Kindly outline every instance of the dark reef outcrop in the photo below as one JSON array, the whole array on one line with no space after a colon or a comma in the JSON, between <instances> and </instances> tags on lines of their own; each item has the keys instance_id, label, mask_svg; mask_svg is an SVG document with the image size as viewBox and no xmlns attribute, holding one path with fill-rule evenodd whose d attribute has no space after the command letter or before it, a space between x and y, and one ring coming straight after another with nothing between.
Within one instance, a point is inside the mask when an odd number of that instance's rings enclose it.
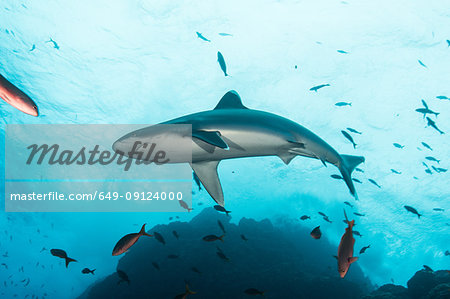
<instances>
[{"instance_id":1,"label":"dark reef outcrop","mask_svg":"<svg viewBox=\"0 0 450 299\"><path fill-rule=\"evenodd\" d=\"M117 268L125 272L130 280L130 284L120 282L117 273L113 273L101 281L89 287L79 298L171 298L184 291L185 285L184 281L188 281L191 289L198 293L188 298L249 298L243 291L249 288L255 288L264 291L267 298L360 298L372 289L370 282L363 274L357 263L353 264L345 280L338 276L336 261L333 257L338 249L327 242L326 237L316 241L309 236L310 229L293 223L274 227L269 220L256 221L252 219L242 218L237 225L229 222L230 218L208 207L189 222L173 222L167 225L158 225L149 230L149 233L158 232L165 238L165 245L152 238L141 238L120 260ZM218 224L218 219L222 222L226 231L224 241L206 242L201 239L204 235L214 234L220 236L222 232ZM217 254L220 250L229 260L222 258ZM173 234L174 229L179 234L179 240ZM241 234L245 235L247 242L241 238ZM152 264L157 263L159 270Z\"/></svg>"}]
</instances>

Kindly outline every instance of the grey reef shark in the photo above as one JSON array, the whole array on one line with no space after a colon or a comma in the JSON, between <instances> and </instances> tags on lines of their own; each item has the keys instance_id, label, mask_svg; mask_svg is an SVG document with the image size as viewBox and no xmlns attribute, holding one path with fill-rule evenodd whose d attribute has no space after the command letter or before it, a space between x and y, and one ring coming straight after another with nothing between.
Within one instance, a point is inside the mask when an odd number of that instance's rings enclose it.
<instances>
[{"instance_id":1,"label":"grey reef shark","mask_svg":"<svg viewBox=\"0 0 450 299\"><path fill-rule=\"evenodd\" d=\"M192 169L213 199L220 205L224 207L224 196L217 171L218 164L221 160L245 157L268 156L278 156L285 164L289 164L291 160L297 156L301 156L319 159L326 167L326 162L332 164L338 168L351 194L357 199L357 194L351 178L351 174L355 167L365 161L364 157L339 154L335 149L315 134L304 127L295 122L271 113L250 109L244 106L238 93L232 90L226 93L214 109L187 115L158 124L134 131L118 139L113 145L113 150L119 154L132 158L136 158L135 152L136 144L153 144L152 140L163 144L167 155L170 159L168 163L190 163ZM180 147L181 141L186 138L192 139L190 143L192 154L192 161L186 161L186 154ZM167 126L167 124L182 124L191 126Z\"/></svg>"}]
</instances>

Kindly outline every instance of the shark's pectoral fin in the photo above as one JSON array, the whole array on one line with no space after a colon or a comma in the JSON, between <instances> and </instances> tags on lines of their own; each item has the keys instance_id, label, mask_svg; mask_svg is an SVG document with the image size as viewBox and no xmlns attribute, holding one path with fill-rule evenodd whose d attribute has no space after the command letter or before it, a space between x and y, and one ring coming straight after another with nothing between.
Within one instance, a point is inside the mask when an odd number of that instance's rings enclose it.
<instances>
[{"instance_id":1,"label":"shark's pectoral fin","mask_svg":"<svg viewBox=\"0 0 450 299\"><path fill-rule=\"evenodd\" d=\"M219 161L207 161L205 162L201 162L191 163L191 167L207 191L211 196L220 206L224 206L224 198L222 188L218 177L217 168Z\"/></svg>"},{"instance_id":2,"label":"shark's pectoral fin","mask_svg":"<svg viewBox=\"0 0 450 299\"><path fill-rule=\"evenodd\" d=\"M225 141L221 138L220 133L221 132L215 131L211 131L196 130L192 131L192 137L199 139L207 143L224 149L228 149L228 146Z\"/></svg>"},{"instance_id":3,"label":"shark's pectoral fin","mask_svg":"<svg viewBox=\"0 0 450 299\"><path fill-rule=\"evenodd\" d=\"M278 154L278 157L287 165L298 155L293 153L287 152L283 152L285 153Z\"/></svg>"},{"instance_id":4,"label":"shark's pectoral fin","mask_svg":"<svg viewBox=\"0 0 450 299\"><path fill-rule=\"evenodd\" d=\"M359 259L357 258L359 257L352 257L348 258L349 265L350 264L351 264Z\"/></svg>"}]
</instances>

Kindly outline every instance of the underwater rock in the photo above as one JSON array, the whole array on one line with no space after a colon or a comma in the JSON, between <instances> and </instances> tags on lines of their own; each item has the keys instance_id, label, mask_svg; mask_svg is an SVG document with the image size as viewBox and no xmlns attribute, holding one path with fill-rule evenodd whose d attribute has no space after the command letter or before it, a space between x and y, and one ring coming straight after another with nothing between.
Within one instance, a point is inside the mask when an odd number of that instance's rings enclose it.
<instances>
[{"instance_id":1,"label":"underwater rock","mask_svg":"<svg viewBox=\"0 0 450 299\"><path fill-rule=\"evenodd\" d=\"M374 291L369 295L362 298L366 299L408 299L410 298L408 292L406 288L402 286L391 284L387 284L380 287L380 288L375 291Z\"/></svg>"},{"instance_id":2,"label":"underwater rock","mask_svg":"<svg viewBox=\"0 0 450 299\"><path fill-rule=\"evenodd\" d=\"M445 284L440 284L433 288L428 294L428 295L427 299L433 299L450 298L450 283L443 283Z\"/></svg>"},{"instance_id":3,"label":"underwater rock","mask_svg":"<svg viewBox=\"0 0 450 299\"><path fill-rule=\"evenodd\" d=\"M318 242L309 236L309 229L294 223L286 223L281 226L275 226L267 219L259 221L242 217L238 224L230 223L231 218L210 208L206 208L189 222L175 222L165 225L157 225L148 231L157 231L167 240L164 246L152 238L146 238L139 241L119 260L117 268L127 273L131 284L116 284L119 280L117 273L113 273L88 288L79 298L172 298L185 290L185 279L193 291L198 292L192 298L246 298L245 290L253 287L264 292L269 298L360 298L373 287L355 262L346 279L339 278L336 262L332 255L338 251L335 245L330 245L324 237ZM222 242L203 242L202 237L209 234L222 235L218 220L222 222L226 232ZM178 259L167 259L168 254L179 255ZM179 233L178 241L172 234L173 229ZM224 254L229 260L219 258L219 252ZM152 262L157 262L161 270L155 269ZM241 237L241 233L248 237L246 242ZM193 266L202 274L192 271Z\"/></svg>"},{"instance_id":4,"label":"underwater rock","mask_svg":"<svg viewBox=\"0 0 450 299\"><path fill-rule=\"evenodd\" d=\"M446 271L438 271L432 272L425 270L421 270L416 272L414 276L407 282L408 288L408 292L411 298L415 299L418 298L424 298L430 291L432 289L439 284L446 283L450 283L450 274Z\"/></svg>"}]
</instances>

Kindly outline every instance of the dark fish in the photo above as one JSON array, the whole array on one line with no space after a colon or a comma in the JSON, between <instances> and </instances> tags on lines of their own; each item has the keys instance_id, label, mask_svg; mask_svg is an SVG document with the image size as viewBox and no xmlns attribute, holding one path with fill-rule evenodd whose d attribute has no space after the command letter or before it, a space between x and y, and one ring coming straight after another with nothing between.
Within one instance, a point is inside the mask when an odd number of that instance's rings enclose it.
<instances>
[{"instance_id":1,"label":"dark fish","mask_svg":"<svg viewBox=\"0 0 450 299\"><path fill-rule=\"evenodd\" d=\"M6 263L2 263L1 266L4 266L7 270L8 268L8 267Z\"/></svg>"},{"instance_id":2,"label":"dark fish","mask_svg":"<svg viewBox=\"0 0 450 299\"><path fill-rule=\"evenodd\" d=\"M343 203L349 206L349 207L353 208L353 205L347 201L346 201Z\"/></svg>"},{"instance_id":3,"label":"dark fish","mask_svg":"<svg viewBox=\"0 0 450 299\"><path fill-rule=\"evenodd\" d=\"M362 184L362 183L359 179L353 178L352 179L353 181L358 183Z\"/></svg>"},{"instance_id":4,"label":"dark fish","mask_svg":"<svg viewBox=\"0 0 450 299\"><path fill-rule=\"evenodd\" d=\"M229 76L228 75L226 71L227 67L226 69L226 64L223 56L220 51L219 53L218 51L217 55L218 57L218 61L221 69L224 73L225 76Z\"/></svg>"},{"instance_id":5,"label":"dark fish","mask_svg":"<svg viewBox=\"0 0 450 299\"><path fill-rule=\"evenodd\" d=\"M29 51L31 52L35 50L36 48L35 44L33 44L31 49Z\"/></svg>"},{"instance_id":6,"label":"dark fish","mask_svg":"<svg viewBox=\"0 0 450 299\"><path fill-rule=\"evenodd\" d=\"M191 267L191 269L194 273L195 272L199 274L203 274L202 273L199 269L195 267Z\"/></svg>"},{"instance_id":7,"label":"dark fish","mask_svg":"<svg viewBox=\"0 0 450 299\"><path fill-rule=\"evenodd\" d=\"M408 211L412 213L417 215L418 217L419 219L421 215L422 217L422 215L418 213L416 209L410 206L406 205L403 207Z\"/></svg>"},{"instance_id":8,"label":"dark fish","mask_svg":"<svg viewBox=\"0 0 450 299\"><path fill-rule=\"evenodd\" d=\"M345 230L345 232L342 237L338 249L337 259L338 261L338 271L341 278L344 278L351 264L359 258L353 256L354 246L355 240L353 236L352 230L354 225L354 220L348 222L348 226Z\"/></svg>"},{"instance_id":9,"label":"dark fish","mask_svg":"<svg viewBox=\"0 0 450 299\"><path fill-rule=\"evenodd\" d=\"M186 281L185 288L185 292L177 295L173 298L176 299L186 299L188 295L196 294L197 293L189 289L188 283Z\"/></svg>"},{"instance_id":10,"label":"dark fish","mask_svg":"<svg viewBox=\"0 0 450 299\"><path fill-rule=\"evenodd\" d=\"M127 282L129 286L130 282L130 281L127 274L124 271L117 269L117 271L116 271L120 279L117 283L118 284L122 283L123 282Z\"/></svg>"},{"instance_id":11,"label":"dark fish","mask_svg":"<svg viewBox=\"0 0 450 299\"><path fill-rule=\"evenodd\" d=\"M326 216L322 218L324 219L324 220L330 223L332 223L331 219L330 221L328 217L329 216Z\"/></svg>"},{"instance_id":12,"label":"dark fish","mask_svg":"<svg viewBox=\"0 0 450 299\"><path fill-rule=\"evenodd\" d=\"M313 91L318 92L316 91L324 87L330 86L330 84L320 84L322 85L318 85L313 87L308 90Z\"/></svg>"},{"instance_id":13,"label":"dark fish","mask_svg":"<svg viewBox=\"0 0 450 299\"><path fill-rule=\"evenodd\" d=\"M429 266L425 265L423 265L423 266L425 270L426 271L430 272L434 272Z\"/></svg>"},{"instance_id":14,"label":"dark fish","mask_svg":"<svg viewBox=\"0 0 450 299\"><path fill-rule=\"evenodd\" d=\"M450 40L446 40L448 44L448 47L450 47Z\"/></svg>"},{"instance_id":15,"label":"dark fish","mask_svg":"<svg viewBox=\"0 0 450 299\"><path fill-rule=\"evenodd\" d=\"M136 243L141 236L147 236L151 237L152 235L147 234L145 231L145 223L141 228L140 232L138 233L134 233L128 234L121 238L116 244L113 250L112 255L115 256L119 255L127 251L130 247Z\"/></svg>"},{"instance_id":16,"label":"dark fish","mask_svg":"<svg viewBox=\"0 0 450 299\"><path fill-rule=\"evenodd\" d=\"M429 169L425 169L425 172L428 174L432 174L432 171Z\"/></svg>"},{"instance_id":17,"label":"dark fish","mask_svg":"<svg viewBox=\"0 0 450 299\"><path fill-rule=\"evenodd\" d=\"M398 143L393 143L393 145L397 148L403 149L404 147L404 146Z\"/></svg>"},{"instance_id":18,"label":"dark fish","mask_svg":"<svg viewBox=\"0 0 450 299\"><path fill-rule=\"evenodd\" d=\"M152 262L152 266L153 265L155 269L160 270L160 269L159 265L155 262Z\"/></svg>"},{"instance_id":19,"label":"dark fish","mask_svg":"<svg viewBox=\"0 0 450 299\"><path fill-rule=\"evenodd\" d=\"M448 170L444 168L436 167L432 166L433 170L434 170L438 173L445 172Z\"/></svg>"},{"instance_id":20,"label":"dark fish","mask_svg":"<svg viewBox=\"0 0 450 299\"><path fill-rule=\"evenodd\" d=\"M436 116L436 117L441 113L435 112L434 111L427 108L419 108L415 110L415 111L423 114L423 118L425 118L427 114L431 114Z\"/></svg>"},{"instance_id":21,"label":"dark fish","mask_svg":"<svg viewBox=\"0 0 450 299\"><path fill-rule=\"evenodd\" d=\"M179 256L174 254L169 254L167 257L170 259L175 259L179 258Z\"/></svg>"},{"instance_id":22,"label":"dark fish","mask_svg":"<svg viewBox=\"0 0 450 299\"><path fill-rule=\"evenodd\" d=\"M255 288L249 288L245 290L244 293L248 295L253 296L259 295L264 296L265 291L261 291Z\"/></svg>"},{"instance_id":23,"label":"dark fish","mask_svg":"<svg viewBox=\"0 0 450 299\"><path fill-rule=\"evenodd\" d=\"M364 173L364 170L361 169L357 167L354 169L359 172Z\"/></svg>"},{"instance_id":24,"label":"dark fish","mask_svg":"<svg viewBox=\"0 0 450 299\"><path fill-rule=\"evenodd\" d=\"M179 202L180 206L189 212L194 209L190 208L186 202L182 200L177 201Z\"/></svg>"},{"instance_id":25,"label":"dark fish","mask_svg":"<svg viewBox=\"0 0 450 299\"><path fill-rule=\"evenodd\" d=\"M433 208L434 211L439 211L443 212L445 210L441 208Z\"/></svg>"},{"instance_id":26,"label":"dark fish","mask_svg":"<svg viewBox=\"0 0 450 299\"><path fill-rule=\"evenodd\" d=\"M450 98L449 98L446 96L438 96L435 98L443 100L449 100Z\"/></svg>"},{"instance_id":27,"label":"dark fish","mask_svg":"<svg viewBox=\"0 0 450 299\"><path fill-rule=\"evenodd\" d=\"M234 36L232 34L224 33L217 33L221 36Z\"/></svg>"},{"instance_id":28,"label":"dark fish","mask_svg":"<svg viewBox=\"0 0 450 299\"><path fill-rule=\"evenodd\" d=\"M394 169L391 169L391 172L396 174L400 174L402 173Z\"/></svg>"},{"instance_id":29,"label":"dark fish","mask_svg":"<svg viewBox=\"0 0 450 299\"><path fill-rule=\"evenodd\" d=\"M173 217L169 217L169 221L173 220Z\"/></svg>"},{"instance_id":30,"label":"dark fish","mask_svg":"<svg viewBox=\"0 0 450 299\"><path fill-rule=\"evenodd\" d=\"M153 232L153 234L156 240L157 240L164 245L165 245L165 241L162 235L157 232Z\"/></svg>"},{"instance_id":31,"label":"dark fish","mask_svg":"<svg viewBox=\"0 0 450 299\"><path fill-rule=\"evenodd\" d=\"M366 215L365 214L361 214L356 212L354 212L355 216L356 215L361 217Z\"/></svg>"},{"instance_id":32,"label":"dark fish","mask_svg":"<svg viewBox=\"0 0 450 299\"><path fill-rule=\"evenodd\" d=\"M320 230L320 226L315 227L313 230L312 230L310 234L312 238L316 239L320 239L322 234Z\"/></svg>"},{"instance_id":33,"label":"dark fish","mask_svg":"<svg viewBox=\"0 0 450 299\"><path fill-rule=\"evenodd\" d=\"M242 240L247 241L249 240L244 236L246 235L241 234L240 236Z\"/></svg>"},{"instance_id":34,"label":"dark fish","mask_svg":"<svg viewBox=\"0 0 450 299\"><path fill-rule=\"evenodd\" d=\"M341 130L341 132L344 136L344 137L350 141L355 149L356 149L356 145L357 145L354 141L352 137L351 138L350 134L345 131Z\"/></svg>"},{"instance_id":35,"label":"dark fish","mask_svg":"<svg viewBox=\"0 0 450 299\"><path fill-rule=\"evenodd\" d=\"M447 249L445 252L445 256L450 256L450 253Z\"/></svg>"},{"instance_id":36,"label":"dark fish","mask_svg":"<svg viewBox=\"0 0 450 299\"><path fill-rule=\"evenodd\" d=\"M360 231L356 231L354 230L352 231L353 235L358 235L356 236L362 237L362 235L358 232Z\"/></svg>"},{"instance_id":37,"label":"dark fish","mask_svg":"<svg viewBox=\"0 0 450 299\"><path fill-rule=\"evenodd\" d=\"M435 158L431 156L428 156L424 158L430 161L433 161L439 163L440 163L440 160L438 160Z\"/></svg>"},{"instance_id":38,"label":"dark fish","mask_svg":"<svg viewBox=\"0 0 450 299\"><path fill-rule=\"evenodd\" d=\"M51 249L50 251L52 255L57 257L65 259L65 263L66 267L67 268L70 262L77 262L76 260L68 257L66 252L64 250L58 249Z\"/></svg>"},{"instance_id":39,"label":"dark fish","mask_svg":"<svg viewBox=\"0 0 450 299\"><path fill-rule=\"evenodd\" d=\"M219 237L215 235L208 235L202 238L202 239L207 242L210 242L219 240L223 242L223 239L224 235L223 235Z\"/></svg>"},{"instance_id":40,"label":"dark fish","mask_svg":"<svg viewBox=\"0 0 450 299\"><path fill-rule=\"evenodd\" d=\"M179 235L178 235L177 231L173 230L172 232L175 238L178 239L179 239Z\"/></svg>"},{"instance_id":41,"label":"dark fish","mask_svg":"<svg viewBox=\"0 0 450 299\"><path fill-rule=\"evenodd\" d=\"M30 97L0 74L0 97L7 103L26 114L34 116L39 116L39 112L36 104Z\"/></svg>"},{"instance_id":42,"label":"dark fish","mask_svg":"<svg viewBox=\"0 0 450 299\"><path fill-rule=\"evenodd\" d=\"M381 188L381 187L377 182L372 179L368 179L369 183L370 182L379 188Z\"/></svg>"},{"instance_id":43,"label":"dark fish","mask_svg":"<svg viewBox=\"0 0 450 299\"><path fill-rule=\"evenodd\" d=\"M302 220L312 219L311 218L311 217L306 215L304 215L299 218Z\"/></svg>"},{"instance_id":44,"label":"dark fish","mask_svg":"<svg viewBox=\"0 0 450 299\"><path fill-rule=\"evenodd\" d=\"M225 235L226 232L224 227L221 221L219 220L217 221L219 226Z\"/></svg>"},{"instance_id":45,"label":"dark fish","mask_svg":"<svg viewBox=\"0 0 450 299\"><path fill-rule=\"evenodd\" d=\"M318 214L324 217L327 217L327 215L322 212L318 212Z\"/></svg>"},{"instance_id":46,"label":"dark fish","mask_svg":"<svg viewBox=\"0 0 450 299\"><path fill-rule=\"evenodd\" d=\"M351 132L357 134L362 134L362 132L360 132L352 128L348 127L346 129Z\"/></svg>"},{"instance_id":47,"label":"dark fish","mask_svg":"<svg viewBox=\"0 0 450 299\"><path fill-rule=\"evenodd\" d=\"M421 101L424 107L428 109L428 106L424 99L421 100Z\"/></svg>"},{"instance_id":48,"label":"dark fish","mask_svg":"<svg viewBox=\"0 0 450 299\"><path fill-rule=\"evenodd\" d=\"M94 276L94 271L97 269L90 270L89 268L85 268L81 271L83 274L87 274L92 273Z\"/></svg>"},{"instance_id":49,"label":"dark fish","mask_svg":"<svg viewBox=\"0 0 450 299\"><path fill-rule=\"evenodd\" d=\"M59 46L51 37L49 41L46 41L46 43L52 43L54 48L58 50L61 48Z\"/></svg>"},{"instance_id":50,"label":"dark fish","mask_svg":"<svg viewBox=\"0 0 450 299\"><path fill-rule=\"evenodd\" d=\"M361 254L366 252L365 251L369 248L370 248L370 245L362 247L359 253Z\"/></svg>"},{"instance_id":51,"label":"dark fish","mask_svg":"<svg viewBox=\"0 0 450 299\"><path fill-rule=\"evenodd\" d=\"M341 107L346 106L352 106L352 103L350 102L339 102L335 103L335 106Z\"/></svg>"},{"instance_id":52,"label":"dark fish","mask_svg":"<svg viewBox=\"0 0 450 299\"><path fill-rule=\"evenodd\" d=\"M343 177L339 175L335 174L333 174L331 175L330 176L335 179L343 180Z\"/></svg>"},{"instance_id":53,"label":"dark fish","mask_svg":"<svg viewBox=\"0 0 450 299\"><path fill-rule=\"evenodd\" d=\"M195 173L194 171L193 174L193 179L197 185L200 192L202 188L201 187L200 179L198 177Z\"/></svg>"},{"instance_id":54,"label":"dark fish","mask_svg":"<svg viewBox=\"0 0 450 299\"><path fill-rule=\"evenodd\" d=\"M220 212L222 212L226 213L227 217L230 212L231 214L231 211L228 211L223 207L219 205L214 205L214 209Z\"/></svg>"},{"instance_id":55,"label":"dark fish","mask_svg":"<svg viewBox=\"0 0 450 299\"><path fill-rule=\"evenodd\" d=\"M436 130L441 134L446 134L438 128L435 122L428 117L426 117L427 121L427 126L431 126L432 127Z\"/></svg>"},{"instance_id":56,"label":"dark fish","mask_svg":"<svg viewBox=\"0 0 450 299\"><path fill-rule=\"evenodd\" d=\"M197 32L196 33L198 37L199 38L205 41L210 42L210 40L209 40L202 35L201 33Z\"/></svg>"},{"instance_id":57,"label":"dark fish","mask_svg":"<svg viewBox=\"0 0 450 299\"><path fill-rule=\"evenodd\" d=\"M338 53L347 54L349 53L343 50L337 50Z\"/></svg>"},{"instance_id":58,"label":"dark fish","mask_svg":"<svg viewBox=\"0 0 450 299\"><path fill-rule=\"evenodd\" d=\"M419 64L424 67L427 68L427 66L420 60L418 60Z\"/></svg>"},{"instance_id":59,"label":"dark fish","mask_svg":"<svg viewBox=\"0 0 450 299\"><path fill-rule=\"evenodd\" d=\"M222 260L229 261L229 258L221 251L217 251L216 253Z\"/></svg>"}]
</instances>

